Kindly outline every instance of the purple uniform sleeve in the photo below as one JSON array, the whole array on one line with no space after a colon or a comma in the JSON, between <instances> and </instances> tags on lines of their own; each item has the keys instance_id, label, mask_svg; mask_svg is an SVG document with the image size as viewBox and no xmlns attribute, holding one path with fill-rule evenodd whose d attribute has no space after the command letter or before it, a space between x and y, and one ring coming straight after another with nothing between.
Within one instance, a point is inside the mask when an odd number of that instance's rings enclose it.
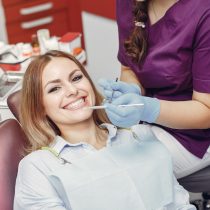
<instances>
[{"instance_id":1,"label":"purple uniform sleeve","mask_svg":"<svg viewBox=\"0 0 210 210\"><path fill-rule=\"evenodd\" d=\"M193 77L193 86L194 90L199 92L210 93L210 10L207 10L202 17L197 27L197 32L195 38L194 52L193 59L192 67Z\"/></svg>"}]
</instances>

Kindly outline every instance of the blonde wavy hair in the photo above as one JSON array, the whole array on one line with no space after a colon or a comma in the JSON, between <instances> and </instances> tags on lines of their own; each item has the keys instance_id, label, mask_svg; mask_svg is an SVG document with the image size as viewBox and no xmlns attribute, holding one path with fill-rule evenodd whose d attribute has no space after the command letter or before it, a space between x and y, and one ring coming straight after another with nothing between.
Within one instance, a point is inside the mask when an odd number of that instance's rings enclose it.
<instances>
[{"instance_id":1,"label":"blonde wavy hair","mask_svg":"<svg viewBox=\"0 0 210 210\"><path fill-rule=\"evenodd\" d=\"M46 66L53 58L57 57L66 58L74 62L84 74L91 84L95 94L96 98L96 105L101 105L103 98L94 85L90 77L82 64L73 56L69 54L60 51L52 50L43 55L39 56L32 61L29 65L27 69L23 79L23 83L21 93L20 118L20 122L28 138L29 143L25 153L29 153L36 150L40 149L41 147L48 146L54 139L56 135L60 135L60 132L57 126L46 116L43 101L42 76L43 71ZM93 115L94 122L97 126L103 123L110 122L104 110L94 110Z\"/></svg>"}]
</instances>

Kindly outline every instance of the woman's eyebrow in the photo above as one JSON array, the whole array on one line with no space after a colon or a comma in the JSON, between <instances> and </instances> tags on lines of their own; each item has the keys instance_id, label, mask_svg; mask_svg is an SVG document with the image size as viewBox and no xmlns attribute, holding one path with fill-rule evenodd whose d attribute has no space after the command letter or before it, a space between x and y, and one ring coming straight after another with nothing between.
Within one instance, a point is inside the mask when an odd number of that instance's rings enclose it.
<instances>
[{"instance_id":1,"label":"woman's eyebrow","mask_svg":"<svg viewBox=\"0 0 210 210\"><path fill-rule=\"evenodd\" d=\"M69 80L72 76L72 74L73 76L75 72L80 71L81 73L81 70L80 69L76 69L72 71L69 75Z\"/></svg>"},{"instance_id":2,"label":"woman's eyebrow","mask_svg":"<svg viewBox=\"0 0 210 210\"><path fill-rule=\"evenodd\" d=\"M48 81L44 87L45 89L47 85L53 83L58 83L62 81L59 79L54 79L56 80L52 80Z\"/></svg>"},{"instance_id":3,"label":"woman's eyebrow","mask_svg":"<svg viewBox=\"0 0 210 210\"><path fill-rule=\"evenodd\" d=\"M48 81L44 87L45 89L47 85L53 83L58 83L62 81L59 79L54 79L56 80L52 80ZM76 69L74 70L69 74L68 78L70 79L75 72L80 71L82 71L80 69Z\"/></svg>"}]
</instances>

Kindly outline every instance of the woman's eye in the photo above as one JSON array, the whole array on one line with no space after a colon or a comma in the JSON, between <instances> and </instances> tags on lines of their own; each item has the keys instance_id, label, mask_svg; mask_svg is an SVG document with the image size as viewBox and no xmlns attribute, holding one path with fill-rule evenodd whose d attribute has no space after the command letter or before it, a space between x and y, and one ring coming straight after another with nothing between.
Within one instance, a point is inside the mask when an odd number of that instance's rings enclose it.
<instances>
[{"instance_id":1,"label":"woman's eye","mask_svg":"<svg viewBox=\"0 0 210 210\"><path fill-rule=\"evenodd\" d=\"M81 80L83 77L83 75L77 75L74 77L73 78L72 80L73 82Z\"/></svg>"},{"instance_id":2,"label":"woman's eye","mask_svg":"<svg viewBox=\"0 0 210 210\"><path fill-rule=\"evenodd\" d=\"M59 90L61 88L59 87L55 87L51 88L48 92L49 93L51 93Z\"/></svg>"}]
</instances>

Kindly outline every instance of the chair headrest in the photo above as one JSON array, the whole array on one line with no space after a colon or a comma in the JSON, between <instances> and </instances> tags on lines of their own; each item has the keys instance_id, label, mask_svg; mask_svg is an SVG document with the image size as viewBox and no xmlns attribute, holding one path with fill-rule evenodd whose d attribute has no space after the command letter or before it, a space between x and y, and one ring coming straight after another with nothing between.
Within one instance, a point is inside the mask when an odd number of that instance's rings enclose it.
<instances>
[{"instance_id":1,"label":"chair headrest","mask_svg":"<svg viewBox=\"0 0 210 210\"><path fill-rule=\"evenodd\" d=\"M7 101L8 106L10 110L17 120L19 120L19 114L21 95L21 91L19 90L15 92L14 92L8 96Z\"/></svg>"}]
</instances>

